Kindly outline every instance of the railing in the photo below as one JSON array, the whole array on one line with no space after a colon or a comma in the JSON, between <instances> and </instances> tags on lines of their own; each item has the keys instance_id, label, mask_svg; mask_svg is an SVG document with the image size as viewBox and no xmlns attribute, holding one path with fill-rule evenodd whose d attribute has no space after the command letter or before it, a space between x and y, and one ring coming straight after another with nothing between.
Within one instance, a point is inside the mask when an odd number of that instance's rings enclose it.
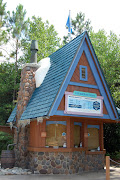
<instances>
[{"instance_id":1,"label":"railing","mask_svg":"<svg viewBox=\"0 0 120 180\"><path fill-rule=\"evenodd\" d=\"M111 159L110 156L106 156L106 180L110 180L110 161L115 163L119 165L120 165L120 163L117 162Z\"/></svg>"}]
</instances>

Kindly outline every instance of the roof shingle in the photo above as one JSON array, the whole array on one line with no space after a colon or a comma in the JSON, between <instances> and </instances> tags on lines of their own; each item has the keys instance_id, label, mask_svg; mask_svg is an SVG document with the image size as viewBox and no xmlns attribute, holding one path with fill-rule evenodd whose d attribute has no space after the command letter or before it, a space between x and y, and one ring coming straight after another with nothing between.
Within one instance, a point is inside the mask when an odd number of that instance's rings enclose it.
<instances>
[{"instance_id":1,"label":"roof shingle","mask_svg":"<svg viewBox=\"0 0 120 180\"><path fill-rule=\"evenodd\" d=\"M32 118L47 116L50 109L58 92L63 81L65 77L73 59L82 40L85 33L82 33L82 34L64 46L60 49L55 52L49 56L50 58L51 66L42 84L39 88L36 88L26 108L21 117L21 120L28 119L34 119Z\"/></svg>"}]
</instances>

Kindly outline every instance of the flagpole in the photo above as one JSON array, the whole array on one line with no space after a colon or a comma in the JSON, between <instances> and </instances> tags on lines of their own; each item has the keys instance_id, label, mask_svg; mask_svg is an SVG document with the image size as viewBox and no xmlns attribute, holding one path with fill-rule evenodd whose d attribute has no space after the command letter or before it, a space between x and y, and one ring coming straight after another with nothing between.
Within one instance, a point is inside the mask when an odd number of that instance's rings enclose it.
<instances>
[{"instance_id":1,"label":"flagpole","mask_svg":"<svg viewBox=\"0 0 120 180\"><path fill-rule=\"evenodd\" d=\"M69 10L69 15L70 27L70 36L69 34L70 38L70 42L71 40L71 10Z\"/></svg>"},{"instance_id":2,"label":"flagpole","mask_svg":"<svg viewBox=\"0 0 120 180\"><path fill-rule=\"evenodd\" d=\"M72 30L71 17L71 11L69 9L69 13L66 25L68 28L68 33L69 41L73 40L72 39L71 34Z\"/></svg>"}]
</instances>

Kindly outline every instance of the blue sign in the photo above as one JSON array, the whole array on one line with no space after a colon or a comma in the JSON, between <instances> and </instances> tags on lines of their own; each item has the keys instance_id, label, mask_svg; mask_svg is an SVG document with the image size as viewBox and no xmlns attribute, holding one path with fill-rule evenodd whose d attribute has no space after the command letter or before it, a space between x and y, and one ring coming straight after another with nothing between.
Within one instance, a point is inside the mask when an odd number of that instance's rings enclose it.
<instances>
[{"instance_id":1,"label":"blue sign","mask_svg":"<svg viewBox=\"0 0 120 180\"><path fill-rule=\"evenodd\" d=\"M97 94L93 93L85 92L79 91L75 91L74 90L73 95L80 96L88 97L95 98L97 97Z\"/></svg>"},{"instance_id":2,"label":"blue sign","mask_svg":"<svg viewBox=\"0 0 120 180\"><path fill-rule=\"evenodd\" d=\"M98 101L94 101L96 102L93 102L93 107L95 110L99 110L100 108L100 103Z\"/></svg>"}]
</instances>

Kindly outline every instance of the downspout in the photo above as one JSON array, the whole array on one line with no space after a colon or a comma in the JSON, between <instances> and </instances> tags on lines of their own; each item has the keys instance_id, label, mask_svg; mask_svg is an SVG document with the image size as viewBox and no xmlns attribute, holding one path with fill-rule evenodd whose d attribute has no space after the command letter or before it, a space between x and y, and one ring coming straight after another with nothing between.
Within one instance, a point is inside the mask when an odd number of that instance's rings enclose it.
<instances>
[{"instance_id":1,"label":"downspout","mask_svg":"<svg viewBox=\"0 0 120 180\"><path fill-rule=\"evenodd\" d=\"M17 145L17 149L18 148L19 136L20 131L20 127L15 126L11 123L10 122L10 126L11 130L12 128L16 129L17 135L17 142L12 144L8 144L7 149L8 151L9 147L9 146L13 146Z\"/></svg>"}]
</instances>

